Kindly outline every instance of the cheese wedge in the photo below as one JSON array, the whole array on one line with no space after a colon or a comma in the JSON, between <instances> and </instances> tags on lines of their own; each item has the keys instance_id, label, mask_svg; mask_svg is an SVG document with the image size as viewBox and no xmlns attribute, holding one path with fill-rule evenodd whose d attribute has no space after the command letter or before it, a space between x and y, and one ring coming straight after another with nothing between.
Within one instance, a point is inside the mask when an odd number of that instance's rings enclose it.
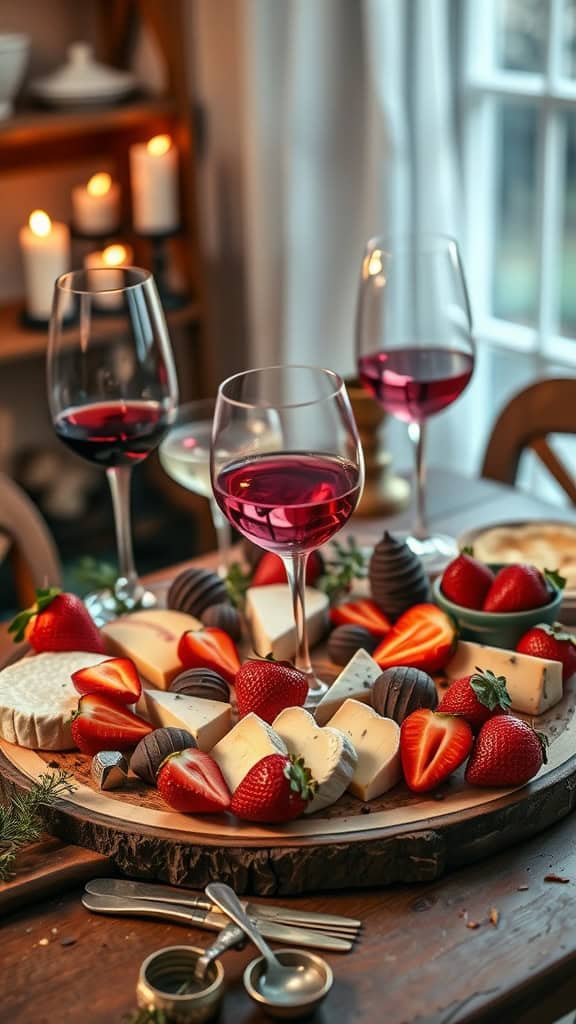
<instances>
[{"instance_id":1,"label":"cheese wedge","mask_svg":"<svg viewBox=\"0 0 576 1024\"><path fill-rule=\"evenodd\" d=\"M465 641L460 641L452 658L445 670L449 681L474 673L477 668L491 670L496 676L504 676L514 710L529 715L539 715L559 702L563 696L562 673L562 664L556 661L534 657L513 651Z\"/></svg>"},{"instance_id":2,"label":"cheese wedge","mask_svg":"<svg viewBox=\"0 0 576 1024\"><path fill-rule=\"evenodd\" d=\"M252 767L265 756L278 753L286 755L288 751L284 742L270 726L256 715L251 713L239 721L226 736L218 742L210 752L219 765L231 793L235 791L242 780Z\"/></svg>"},{"instance_id":3,"label":"cheese wedge","mask_svg":"<svg viewBox=\"0 0 576 1024\"><path fill-rule=\"evenodd\" d=\"M271 652L275 660L290 660L296 655L296 633L291 595L288 586L283 584L272 584L268 586L249 588L246 594L245 614L249 627L254 651L263 656ZM306 587L305 592L305 606L309 646L312 647L322 639L327 628L329 599L325 594L315 589Z\"/></svg>"},{"instance_id":4,"label":"cheese wedge","mask_svg":"<svg viewBox=\"0 0 576 1024\"><path fill-rule=\"evenodd\" d=\"M165 727L173 727L185 729L193 736L200 750L207 752L232 729L232 709L229 703L188 696L176 693L152 690L144 690L139 702L138 709L156 728Z\"/></svg>"},{"instance_id":5,"label":"cheese wedge","mask_svg":"<svg viewBox=\"0 0 576 1024\"><path fill-rule=\"evenodd\" d=\"M401 780L400 741L400 729L397 723L390 719L380 716L371 708L353 699L347 699L329 722L329 726L341 730L349 737L356 751L358 760L349 789L356 796L365 801L376 798L394 787Z\"/></svg>"},{"instance_id":6,"label":"cheese wedge","mask_svg":"<svg viewBox=\"0 0 576 1024\"><path fill-rule=\"evenodd\" d=\"M161 689L167 689L171 681L183 668L177 653L179 641L184 631L201 629L201 623L194 617L178 611L159 609L135 611L103 626L102 631L107 646L111 653L118 656L131 658L142 675L153 684Z\"/></svg>"},{"instance_id":7,"label":"cheese wedge","mask_svg":"<svg viewBox=\"0 0 576 1024\"><path fill-rule=\"evenodd\" d=\"M26 658L0 671L0 735L9 742L28 748L50 750L69 750L75 747L70 728L71 715L78 707L79 694L74 687L71 678L73 672L99 663L105 660L102 654L82 652L47 652Z\"/></svg>"},{"instance_id":8,"label":"cheese wedge","mask_svg":"<svg viewBox=\"0 0 576 1024\"><path fill-rule=\"evenodd\" d=\"M291 707L282 711L273 722L273 728L284 741L290 754L302 757L318 787L313 799L306 807L305 813L309 814L333 804L347 789L352 779L357 762L356 752L349 738L342 732L335 728L318 726L310 713L299 707Z\"/></svg>"},{"instance_id":9,"label":"cheese wedge","mask_svg":"<svg viewBox=\"0 0 576 1024\"><path fill-rule=\"evenodd\" d=\"M317 706L315 714L316 721L320 725L325 725L332 717L345 700L349 698L365 703L370 704L372 687L375 681L382 673L382 669L364 649L359 649L340 673Z\"/></svg>"}]
</instances>

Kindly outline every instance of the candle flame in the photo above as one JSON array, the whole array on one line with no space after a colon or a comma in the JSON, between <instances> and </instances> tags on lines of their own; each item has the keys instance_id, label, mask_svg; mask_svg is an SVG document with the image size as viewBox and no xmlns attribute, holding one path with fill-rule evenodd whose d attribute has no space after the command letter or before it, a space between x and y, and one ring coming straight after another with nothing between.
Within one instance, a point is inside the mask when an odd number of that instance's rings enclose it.
<instances>
[{"instance_id":1,"label":"candle flame","mask_svg":"<svg viewBox=\"0 0 576 1024\"><path fill-rule=\"evenodd\" d=\"M125 262L127 257L127 250L122 244L112 244L104 249L102 252L102 262L110 266L119 266Z\"/></svg>"},{"instance_id":2,"label":"candle flame","mask_svg":"<svg viewBox=\"0 0 576 1024\"><path fill-rule=\"evenodd\" d=\"M93 196L102 196L107 194L110 190L112 182L111 175L106 172L98 172L91 177L88 182L86 187L89 194Z\"/></svg>"},{"instance_id":3,"label":"candle flame","mask_svg":"<svg viewBox=\"0 0 576 1024\"><path fill-rule=\"evenodd\" d=\"M168 152L171 147L172 143L171 137L165 133L154 137L147 142L147 149L150 154L154 156L161 156Z\"/></svg>"},{"instance_id":4,"label":"candle flame","mask_svg":"<svg viewBox=\"0 0 576 1024\"><path fill-rule=\"evenodd\" d=\"M35 210L30 214L28 222L31 230L33 234L39 237L46 237L51 233L52 227L52 221L48 214L42 210Z\"/></svg>"}]
</instances>

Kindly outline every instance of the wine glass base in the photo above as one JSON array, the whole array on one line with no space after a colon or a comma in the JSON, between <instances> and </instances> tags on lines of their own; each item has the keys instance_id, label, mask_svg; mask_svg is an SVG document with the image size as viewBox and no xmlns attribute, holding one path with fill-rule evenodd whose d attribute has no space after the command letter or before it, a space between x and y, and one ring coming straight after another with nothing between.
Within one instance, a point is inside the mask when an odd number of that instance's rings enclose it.
<instances>
[{"instance_id":1,"label":"wine glass base","mask_svg":"<svg viewBox=\"0 0 576 1024\"><path fill-rule=\"evenodd\" d=\"M328 684L313 674L308 674L309 678L309 691L304 706L307 709L315 709L329 688Z\"/></svg>"},{"instance_id":2,"label":"wine glass base","mask_svg":"<svg viewBox=\"0 0 576 1024\"><path fill-rule=\"evenodd\" d=\"M126 608L123 613L119 609L114 593L109 589L99 591L93 592L85 596L84 603L96 625L100 627L133 609ZM153 608L158 605L158 596L150 590L145 590L133 610L141 610Z\"/></svg>"},{"instance_id":3,"label":"wine glass base","mask_svg":"<svg viewBox=\"0 0 576 1024\"><path fill-rule=\"evenodd\" d=\"M432 578L440 574L453 559L458 556L459 550L456 539L445 534L434 533L422 538L417 537L408 533L398 535L395 531L395 536L400 536L408 546L420 559L427 575Z\"/></svg>"}]
</instances>

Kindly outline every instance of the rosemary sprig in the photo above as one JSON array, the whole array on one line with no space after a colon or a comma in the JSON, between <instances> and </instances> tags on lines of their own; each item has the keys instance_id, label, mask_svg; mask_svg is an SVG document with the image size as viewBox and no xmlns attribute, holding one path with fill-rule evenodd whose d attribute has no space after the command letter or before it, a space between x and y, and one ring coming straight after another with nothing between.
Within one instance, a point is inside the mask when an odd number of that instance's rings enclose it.
<instances>
[{"instance_id":1,"label":"rosemary sprig","mask_svg":"<svg viewBox=\"0 0 576 1024\"><path fill-rule=\"evenodd\" d=\"M57 772L42 775L29 791L16 792L6 804L0 804L0 881L5 882L13 875L15 861L18 850L27 844L39 839L45 827L40 811L42 807L51 805L62 794L71 792L75 788L71 781L72 775L60 768Z\"/></svg>"},{"instance_id":2,"label":"rosemary sprig","mask_svg":"<svg viewBox=\"0 0 576 1024\"><path fill-rule=\"evenodd\" d=\"M368 573L367 558L353 536L348 536L346 542L332 541L330 546L334 549L335 557L325 560L326 571L317 582L318 589L324 591L332 602L350 590L354 579L364 579Z\"/></svg>"},{"instance_id":3,"label":"rosemary sprig","mask_svg":"<svg viewBox=\"0 0 576 1024\"><path fill-rule=\"evenodd\" d=\"M82 588L88 591L95 590L103 590L110 591L115 607L115 611L119 615L134 611L136 606L129 606L116 594L115 587L118 576L117 567L113 564L98 560L90 556L86 556L79 561L75 571L75 576Z\"/></svg>"}]
</instances>

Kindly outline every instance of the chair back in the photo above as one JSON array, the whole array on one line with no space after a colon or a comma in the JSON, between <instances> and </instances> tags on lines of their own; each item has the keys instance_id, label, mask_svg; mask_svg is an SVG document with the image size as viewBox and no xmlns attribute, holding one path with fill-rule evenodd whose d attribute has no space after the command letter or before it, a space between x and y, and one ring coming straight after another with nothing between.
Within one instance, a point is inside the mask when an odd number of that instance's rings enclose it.
<instances>
[{"instance_id":1,"label":"chair back","mask_svg":"<svg viewBox=\"0 0 576 1024\"><path fill-rule=\"evenodd\" d=\"M57 550L47 526L35 505L22 489L5 474L0 473L0 554L4 553L11 561L19 604L25 608L34 602L36 588L61 585L62 578L60 562Z\"/></svg>"}]
</instances>

